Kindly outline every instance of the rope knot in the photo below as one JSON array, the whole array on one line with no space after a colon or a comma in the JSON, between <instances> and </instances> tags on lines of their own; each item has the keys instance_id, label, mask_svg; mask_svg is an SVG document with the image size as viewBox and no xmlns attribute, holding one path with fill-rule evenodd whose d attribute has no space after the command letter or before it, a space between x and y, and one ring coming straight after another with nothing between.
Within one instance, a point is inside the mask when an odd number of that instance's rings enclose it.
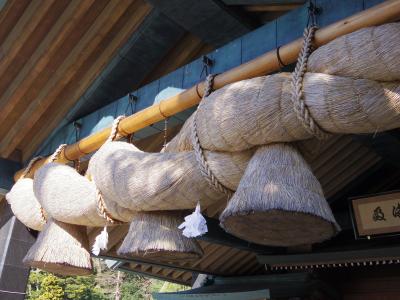
<instances>
[{"instance_id":1,"label":"rope knot","mask_svg":"<svg viewBox=\"0 0 400 300\"><path fill-rule=\"evenodd\" d=\"M304 99L303 86L303 82L304 78L307 68L308 59L313 50L313 41L315 33L317 26L312 26L305 28L303 36L304 40L302 48L299 54L298 60L294 71L292 74L291 82L292 90L292 95L291 99L293 104L293 107L297 117L305 128L307 132L311 134L320 140L326 139L330 134L325 131L316 123L311 114L306 104Z\"/></svg>"}]
</instances>

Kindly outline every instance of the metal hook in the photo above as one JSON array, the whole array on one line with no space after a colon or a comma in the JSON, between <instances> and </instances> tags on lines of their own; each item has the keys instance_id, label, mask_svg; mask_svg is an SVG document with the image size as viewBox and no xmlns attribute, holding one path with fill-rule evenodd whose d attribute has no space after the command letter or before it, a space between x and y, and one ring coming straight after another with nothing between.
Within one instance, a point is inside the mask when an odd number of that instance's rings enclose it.
<instances>
[{"instance_id":1,"label":"metal hook","mask_svg":"<svg viewBox=\"0 0 400 300\"><path fill-rule=\"evenodd\" d=\"M203 76L204 73L207 77L210 73L210 68L214 65L214 61L210 58L208 56L204 55L202 58L203 67L200 74L200 80Z\"/></svg>"}]
</instances>

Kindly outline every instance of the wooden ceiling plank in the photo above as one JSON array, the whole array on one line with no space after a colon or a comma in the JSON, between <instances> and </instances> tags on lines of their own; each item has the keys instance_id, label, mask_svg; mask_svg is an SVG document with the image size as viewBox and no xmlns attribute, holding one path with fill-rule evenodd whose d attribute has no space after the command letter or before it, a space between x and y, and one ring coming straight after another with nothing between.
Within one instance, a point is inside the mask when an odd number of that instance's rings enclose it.
<instances>
[{"instance_id":1,"label":"wooden ceiling plank","mask_svg":"<svg viewBox=\"0 0 400 300\"><path fill-rule=\"evenodd\" d=\"M260 267L260 265L257 261L257 259L254 259L252 264L251 262L248 263L243 265L239 272L240 275L254 274L254 273L259 271ZM265 266L261 266L262 269Z\"/></svg>"},{"instance_id":2,"label":"wooden ceiling plank","mask_svg":"<svg viewBox=\"0 0 400 300\"><path fill-rule=\"evenodd\" d=\"M207 270L210 266L214 267L211 269L215 270L215 264L219 265L221 263L221 259L223 261L228 258L231 253L233 248L225 247L223 246L219 249L213 254L212 255L208 255L206 259L199 264L199 268L203 270Z\"/></svg>"},{"instance_id":3,"label":"wooden ceiling plank","mask_svg":"<svg viewBox=\"0 0 400 300\"><path fill-rule=\"evenodd\" d=\"M190 280L186 281L180 280L175 280L169 277L166 277L162 275L155 273L154 273L151 271L143 271L140 266L142 265L136 265L130 264L128 269L127 267L120 268L121 271L126 271L135 272L139 274L140 275L148 275L148 276L163 280L169 280L176 283L181 284L190 285Z\"/></svg>"},{"instance_id":4,"label":"wooden ceiling plank","mask_svg":"<svg viewBox=\"0 0 400 300\"><path fill-rule=\"evenodd\" d=\"M343 169L341 173L336 176L335 180L330 185L324 192L327 198L328 198L334 194L340 189L349 183L358 176L373 166L381 160L381 158L376 156L377 155L369 154L353 162L353 165Z\"/></svg>"},{"instance_id":5,"label":"wooden ceiling plank","mask_svg":"<svg viewBox=\"0 0 400 300\"><path fill-rule=\"evenodd\" d=\"M97 17L93 23L73 49L63 61L63 62L35 99L32 99L22 114L18 116L17 120L13 126L9 128L8 133L2 138L2 142L0 146L0 155L6 158L20 141L16 141L22 136L18 132L20 128L30 129L44 112L55 98L54 94L64 87L73 77L87 58L101 41L102 37L109 31L131 2L131 0L121 1L120 6L116 0L108 2L105 8Z\"/></svg>"},{"instance_id":6,"label":"wooden ceiling plank","mask_svg":"<svg viewBox=\"0 0 400 300\"><path fill-rule=\"evenodd\" d=\"M201 264L201 262L207 259L207 257L218 250L219 246L214 244L209 244L208 243L207 248L203 248L204 252L204 254L202 258L192 263L191 267L196 267ZM186 272L187 271L174 271L174 273L172 276L173 278L177 278Z\"/></svg>"},{"instance_id":7,"label":"wooden ceiling plank","mask_svg":"<svg viewBox=\"0 0 400 300\"><path fill-rule=\"evenodd\" d=\"M117 31L106 37L112 41L106 41L108 47L103 51L89 58L89 60L95 60L92 64L84 66L77 72L79 76L75 76L65 89L59 89L51 91L51 103L47 103L47 109L46 114L42 115L40 119L35 119L35 124L30 125L31 132L28 130L25 131L25 135L30 136L30 143L24 145L23 153L25 157L29 157L42 141L46 138L62 119L71 107L84 92L89 85L101 72L118 49L138 27L151 10L151 7L141 0L137 1L126 10L125 17L127 23L121 24ZM45 97L48 101L49 94ZM24 139L21 137L19 143ZM31 118L28 115L28 118L31 122ZM13 146L19 144L15 142Z\"/></svg>"},{"instance_id":8,"label":"wooden ceiling plank","mask_svg":"<svg viewBox=\"0 0 400 300\"><path fill-rule=\"evenodd\" d=\"M201 259L199 259L193 262L191 261L184 261L177 263L178 265L183 267L187 267L191 266L194 267L198 264ZM203 256L204 257L209 250L212 249L213 244L207 244L205 248L202 247L204 253ZM176 270L169 270L169 274L167 274L172 276L171 274L176 272Z\"/></svg>"},{"instance_id":9,"label":"wooden ceiling plank","mask_svg":"<svg viewBox=\"0 0 400 300\"><path fill-rule=\"evenodd\" d=\"M336 147L341 149L329 158L318 170L314 171L314 173L317 178L332 177L332 174L338 166L347 165L349 160L354 159L352 158L359 157L371 153L367 148L359 145L350 145L350 144L345 147Z\"/></svg>"},{"instance_id":10,"label":"wooden ceiling plank","mask_svg":"<svg viewBox=\"0 0 400 300\"><path fill-rule=\"evenodd\" d=\"M18 118L18 112L23 109L33 101L43 86L54 73L77 42L89 26L87 23L90 22L91 17L86 15L89 9L92 8L90 12L100 10L106 1L96 1L95 7L92 7L94 0L83 1L77 0L72 0L55 25L51 27L49 33L28 61L15 79L5 92L0 99L0 103L5 103L0 112L0 119L6 120L9 114L13 112L14 118ZM7 122L4 126L8 131ZM89 20L84 22L86 16ZM13 123L14 119L7 121ZM3 132L0 132L0 136L2 136Z\"/></svg>"},{"instance_id":11,"label":"wooden ceiling plank","mask_svg":"<svg viewBox=\"0 0 400 300\"><path fill-rule=\"evenodd\" d=\"M325 166L334 157L339 153L349 148L354 150L354 142L351 141L351 139L345 138L338 141L330 147L324 151L319 154L316 158L311 160L310 163L314 173L317 177L322 176L323 172L324 172Z\"/></svg>"},{"instance_id":12,"label":"wooden ceiling plank","mask_svg":"<svg viewBox=\"0 0 400 300\"><path fill-rule=\"evenodd\" d=\"M233 267L244 263L252 260L256 260L256 258L254 254L245 251L241 251L233 256L218 269L222 273L234 273L232 270Z\"/></svg>"},{"instance_id":13,"label":"wooden ceiling plank","mask_svg":"<svg viewBox=\"0 0 400 300\"><path fill-rule=\"evenodd\" d=\"M187 272L181 276L182 280L187 281L185 282L190 282L193 275L192 274L192 273Z\"/></svg>"},{"instance_id":14,"label":"wooden ceiling plank","mask_svg":"<svg viewBox=\"0 0 400 300\"><path fill-rule=\"evenodd\" d=\"M229 272L233 274L235 274L238 272L242 271L245 267L245 266L254 265L258 265L258 262L256 257L255 254L249 253L248 254L248 255L244 257L239 260L236 260L236 262L234 266L231 266Z\"/></svg>"},{"instance_id":15,"label":"wooden ceiling plank","mask_svg":"<svg viewBox=\"0 0 400 300\"><path fill-rule=\"evenodd\" d=\"M32 1L26 0L8 0L0 12L0 45L2 45L7 37L15 26L15 25L23 14L25 10Z\"/></svg>"},{"instance_id":16,"label":"wooden ceiling plank","mask_svg":"<svg viewBox=\"0 0 400 300\"><path fill-rule=\"evenodd\" d=\"M221 257L218 260L207 266L208 269L213 272L218 271L218 273L223 273L221 272L220 271L221 267L228 263L230 261L237 255L243 251L233 248L228 248L229 250Z\"/></svg>"},{"instance_id":17,"label":"wooden ceiling plank","mask_svg":"<svg viewBox=\"0 0 400 300\"><path fill-rule=\"evenodd\" d=\"M43 1L32 1L31 5L29 6L5 41L2 46L4 53L4 55L0 61L0 93L1 95L17 75L19 71L24 65L36 48L49 29L56 21L58 17L62 12L68 2L65 0L60 1L50 0ZM0 102L1 107L6 103Z\"/></svg>"},{"instance_id":18,"label":"wooden ceiling plank","mask_svg":"<svg viewBox=\"0 0 400 300\"><path fill-rule=\"evenodd\" d=\"M344 154L339 154L325 164L327 171L323 173L321 172L317 177L321 183L323 187L327 187L329 183L330 184L335 183L339 179L337 176L344 171L351 172L352 167L356 162L358 167L361 163L366 158L378 157L369 150L362 147L349 147L352 151L347 151L342 153Z\"/></svg>"}]
</instances>

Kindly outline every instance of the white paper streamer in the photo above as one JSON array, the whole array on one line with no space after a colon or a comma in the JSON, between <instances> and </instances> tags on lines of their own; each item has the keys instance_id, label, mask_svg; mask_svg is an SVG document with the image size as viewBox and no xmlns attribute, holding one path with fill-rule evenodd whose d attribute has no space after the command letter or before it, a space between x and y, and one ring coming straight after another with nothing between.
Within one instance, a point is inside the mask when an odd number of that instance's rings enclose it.
<instances>
[{"instance_id":1,"label":"white paper streamer","mask_svg":"<svg viewBox=\"0 0 400 300\"><path fill-rule=\"evenodd\" d=\"M97 256L99 255L101 250L107 250L108 240L108 235L107 226L105 226L101 233L96 237L95 242L92 248L92 253Z\"/></svg>"},{"instance_id":2,"label":"white paper streamer","mask_svg":"<svg viewBox=\"0 0 400 300\"><path fill-rule=\"evenodd\" d=\"M184 230L182 232L185 237L191 238L200 236L208 232L207 224L205 219L201 213L200 204L198 203L193 213L185 217L185 221L177 228Z\"/></svg>"}]
</instances>

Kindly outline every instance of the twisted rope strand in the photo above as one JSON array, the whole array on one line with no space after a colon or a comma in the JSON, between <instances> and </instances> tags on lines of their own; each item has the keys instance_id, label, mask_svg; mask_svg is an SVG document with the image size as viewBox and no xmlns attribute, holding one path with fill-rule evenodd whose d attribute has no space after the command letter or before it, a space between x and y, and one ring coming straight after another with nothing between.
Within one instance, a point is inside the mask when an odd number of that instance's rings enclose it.
<instances>
[{"instance_id":1,"label":"twisted rope strand","mask_svg":"<svg viewBox=\"0 0 400 300\"><path fill-rule=\"evenodd\" d=\"M117 220L112 217L110 213L106 210L104 199L100 190L96 187L96 191L97 209L99 214L105 219L107 223L114 225L123 224L123 222Z\"/></svg>"},{"instance_id":2,"label":"twisted rope strand","mask_svg":"<svg viewBox=\"0 0 400 300\"><path fill-rule=\"evenodd\" d=\"M49 162L56 162L56 161L59 157L64 149L66 148L67 144L61 144L55 151L51 156L49 160L51 161Z\"/></svg>"},{"instance_id":3,"label":"twisted rope strand","mask_svg":"<svg viewBox=\"0 0 400 300\"><path fill-rule=\"evenodd\" d=\"M100 190L99 190L96 185L96 194L97 206L97 210L100 216L101 216L105 219L107 223L114 225L122 224L124 223L120 221L113 218L109 212L107 211L104 199L102 194ZM110 133L109 137L107 138L106 142L110 142L114 141L117 137L118 133L118 128L119 124L125 117L126 116L122 115L116 118L113 123Z\"/></svg>"},{"instance_id":4,"label":"twisted rope strand","mask_svg":"<svg viewBox=\"0 0 400 300\"><path fill-rule=\"evenodd\" d=\"M209 166L200 143L197 131L197 109L194 113L194 117L192 129L191 140L194 150L195 157L200 169L201 173L209 183L213 187L218 191L222 192L230 198L233 194L233 191L224 186L213 173ZM206 79L206 84L203 95L202 100L211 94L213 85L213 82L215 75L209 74ZM202 102L198 105L200 106Z\"/></svg>"},{"instance_id":5,"label":"twisted rope strand","mask_svg":"<svg viewBox=\"0 0 400 300\"><path fill-rule=\"evenodd\" d=\"M43 158L42 156L39 156L32 158L27 166L23 172L21 176L21 179L26 177L30 172L32 168L35 163Z\"/></svg>"},{"instance_id":6,"label":"twisted rope strand","mask_svg":"<svg viewBox=\"0 0 400 300\"><path fill-rule=\"evenodd\" d=\"M43 158L44 157L39 156L38 157L34 157L29 163L22 174L21 179L26 177L28 175L32 168L35 163ZM39 213L42 223L46 224L47 223L47 219L45 215L43 207L39 204L40 208L39 209Z\"/></svg>"},{"instance_id":7,"label":"twisted rope strand","mask_svg":"<svg viewBox=\"0 0 400 300\"><path fill-rule=\"evenodd\" d=\"M50 162L56 162L60 155L67 145L65 144L61 144L50 157ZM45 225L47 223L47 219L45 213L44 208L40 205L39 213L42 221ZM27 168L28 170L28 167L32 167L34 163L34 161L32 164L33 158Z\"/></svg>"},{"instance_id":8,"label":"twisted rope strand","mask_svg":"<svg viewBox=\"0 0 400 300\"><path fill-rule=\"evenodd\" d=\"M314 135L317 139L321 140L326 139L329 135L329 133L325 132L315 121L312 117L310 112L304 100L303 85L304 76L307 70L307 65L309 57L313 50L313 44L312 44L317 27L313 26L305 29L303 34L304 40L302 48L299 54L298 60L294 71L292 74L291 84L292 88L292 95L291 99L293 104L293 107L297 117L301 122L304 127L310 134Z\"/></svg>"},{"instance_id":9,"label":"twisted rope strand","mask_svg":"<svg viewBox=\"0 0 400 300\"><path fill-rule=\"evenodd\" d=\"M118 127L120 123L125 117L124 115L120 115L122 116L118 116L113 122L113 124L110 133L109 137L107 138L106 142L110 142L114 141L117 137L118 133Z\"/></svg>"}]
</instances>

